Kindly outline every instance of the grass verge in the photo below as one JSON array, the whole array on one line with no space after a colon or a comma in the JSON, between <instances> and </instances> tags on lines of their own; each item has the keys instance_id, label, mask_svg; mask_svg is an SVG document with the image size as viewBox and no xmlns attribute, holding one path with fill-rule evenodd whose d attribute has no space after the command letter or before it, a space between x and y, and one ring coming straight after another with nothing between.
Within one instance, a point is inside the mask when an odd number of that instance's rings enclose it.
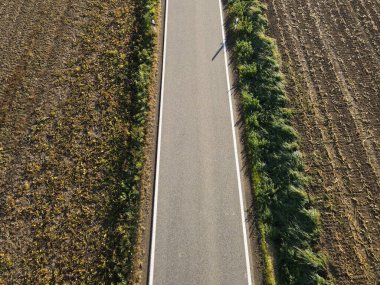
<instances>
[{"instance_id":1,"label":"grass verge","mask_svg":"<svg viewBox=\"0 0 380 285\"><path fill-rule=\"evenodd\" d=\"M128 69L124 75L127 79L126 89L127 99L125 103L129 133L126 151L127 154L125 162L126 176L122 184L121 190L114 199L113 210L110 215L109 220L112 225L110 228L110 235L109 243L115 245L113 253L109 255L107 270L111 269L112 273L108 282L115 284L133 284L131 279L134 263L136 263L136 245L138 232L141 197L141 190L142 186L141 179L143 168L145 161L145 149L150 108L152 74L155 57L154 52L156 51L157 39L157 33L155 25L157 21L157 15L159 0L149 0L137 3L136 29L132 39L133 51L130 55L128 61ZM117 213L118 218L113 214Z\"/></svg>"},{"instance_id":2,"label":"grass verge","mask_svg":"<svg viewBox=\"0 0 380 285\"><path fill-rule=\"evenodd\" d=\"M326 277L326 263L323 256L316 249L319 239L319 214L312 206L311 200L304 190L308 182L303 170L302 156L298 147L298 134L290 125L291 111L286 106L287 99L284 86L284 79L280 69L280 59L275 41L266 35L267 21L265 14L266 6L258 0L229 0L228 5L228 15L229 47L231 48L237 76L237 88L240 94L241 106L244 128L244 137L247 160L250 169L255 205L258 212L258 221L265 267L264 277L266 284L328 284ZM276 263L274 267L268 242L273 244Z\"/></svg>"}]
</instances>

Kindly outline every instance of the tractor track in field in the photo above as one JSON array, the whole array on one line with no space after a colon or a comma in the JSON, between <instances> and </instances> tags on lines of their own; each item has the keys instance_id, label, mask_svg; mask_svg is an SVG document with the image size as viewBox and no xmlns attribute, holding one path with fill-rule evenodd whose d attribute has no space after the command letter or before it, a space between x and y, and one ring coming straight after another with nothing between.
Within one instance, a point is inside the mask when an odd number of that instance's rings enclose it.
<instances>
[{"instance_id":1,"label":"tractor track in field","mask_svg":"<svg viewBox=\"0 0 380 285\"><path fill-rule=\"evenodd\" d=\"M322 250L329 258L329 272L338 284L376 284L380 277L380 271L378 264L380 257L380 195L380 84L380 74L378 68L380 61L379 13L380 9L379 2L371 0L330 1L292 0L267 0L268 8L269 24L271 35L277 40L282 57L290 102L296 113L294 125L300 134L302 150L305 154L307 169L314 182L309 191L315 198L317 206L321 212L322 230Z\"/></svg>"}]
</instances>

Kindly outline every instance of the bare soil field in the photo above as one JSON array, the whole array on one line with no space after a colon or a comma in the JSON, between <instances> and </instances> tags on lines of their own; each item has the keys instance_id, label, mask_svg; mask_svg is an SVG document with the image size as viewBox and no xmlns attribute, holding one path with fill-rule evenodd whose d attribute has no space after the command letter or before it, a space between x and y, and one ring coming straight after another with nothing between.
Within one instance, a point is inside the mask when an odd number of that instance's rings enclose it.
<instances>
[{"instance_id":1,"label":"bare soil field","mask_svg":"<svg viewBox=\"0 0 380 285\"><path fill-rule=\"evenodd\" d=\"M267 0L270 33L277 41L283 62L283 70L286 76L288 97L295 112L293 124L301 136L301 147L304 154L308 173L314 181L308 191L312 195L321 214L322 230L322 238L321 249L328 258L328 269L334 284L379 284L380 280L380 71L380 2L375 0Z\"/></svg>"},{"instance_id":2,"label":"bare soil field","mask_svg":"<svg viewBox=\"0 0 380 285\"><path fill-rule=\"evenodd\" d=\"M130 98L125 95L126 73L126 63L131 52L130 43L135 21L133 0L8 0L0 2L0 284L102 284L121 279L116 274L122 268L127 274L125 256L130 256L129 251L122 256L117 256L122 250L119 245L128 249L128 221L133 218L125 209L121 210L113 203L127 172L125 151L130 128L128 124L128 103Z\"/></svg>"}]
</instances>

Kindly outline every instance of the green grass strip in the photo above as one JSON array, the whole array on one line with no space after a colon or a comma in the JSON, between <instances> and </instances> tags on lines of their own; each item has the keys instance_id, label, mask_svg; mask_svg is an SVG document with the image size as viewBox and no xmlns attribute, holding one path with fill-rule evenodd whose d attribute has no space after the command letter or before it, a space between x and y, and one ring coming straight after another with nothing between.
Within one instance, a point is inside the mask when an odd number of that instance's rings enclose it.
<instances>
[{"instance_id":1,"label":"green grass strip","mask_svg":"<svg viewBox=\"0 0 380 285\"><path fill-rule=\"evenodd\" d=\"M290 126L291 110L286 107L288 100L285 93L284 79L280 69L280 60L275 41L266 35L268 21L265 15L266 6L257 0L229 0L228 5L228 31L229 47L232 51L238 80L237 85L241 100L241 108L244 125L244 136L247 159L250 169L252 184L254 192L255 207L258 212L259 226L261 237L261 246L264 257L266 284L297 284L301 285L316 284L328 284L326 277L326 263L322 255L317 252L315 248L319 240L319 214L312 206L309 198L304 189L307 185L307 179L304 174L302 158L298 144L298 133ZM276 267L274 271L268 244L269 240L273 247Z\"/></svg>"}]
</instances>

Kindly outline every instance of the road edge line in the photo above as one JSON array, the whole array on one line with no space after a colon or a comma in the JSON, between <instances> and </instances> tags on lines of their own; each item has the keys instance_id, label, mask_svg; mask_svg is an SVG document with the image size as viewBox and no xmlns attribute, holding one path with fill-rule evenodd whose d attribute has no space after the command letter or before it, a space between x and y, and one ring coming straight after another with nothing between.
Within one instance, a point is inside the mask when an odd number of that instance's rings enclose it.
<instances>
[{"instance_id":1,"label":"road edge line","mask_svg":"<svg viewBox=\"0 0 380 285\"><path fill-rule=\"evenodd\" d=\"M228 93L230 112L231 125L232 129L234 150L236 171L237 172L237 176L239 192L239 198L241 214L243 233L244 244L246 264L247 277L248 281L248 285L252 285L252 277L251 272L250 259L248 247L248 242L246 226L245 220L246 220L244 212L244 205L242 187L240 172L240 166L237 147L235 126L234 125L234 115L232 101L232 97L230 81L229 72L227 52L226 45L226 38L225 33L223 11L222 0L218 0L219 4L220 15L222 31L222 35L224 55L225 66L227 83Z\"/></svg>"},{"instance_id":2,"label":"road edge line","mask_svg":"<svg viewBox=\"0 0 380 285\"><path fill-rule=\"evenodd\" d=\"M168 18L168 10L169 0L165 0L164 30L163 51L162 67L161 86L159 110L158 135L157 144L156 169L153 204L153 217L151 239L149 267L148 285L153 285L154 266L155 256L155 245L156 235L157 213L158 189L160 160L161 146L162 124L163 106L165 79L166 55L167 28Z\"/></svg>"}]
</instances>

